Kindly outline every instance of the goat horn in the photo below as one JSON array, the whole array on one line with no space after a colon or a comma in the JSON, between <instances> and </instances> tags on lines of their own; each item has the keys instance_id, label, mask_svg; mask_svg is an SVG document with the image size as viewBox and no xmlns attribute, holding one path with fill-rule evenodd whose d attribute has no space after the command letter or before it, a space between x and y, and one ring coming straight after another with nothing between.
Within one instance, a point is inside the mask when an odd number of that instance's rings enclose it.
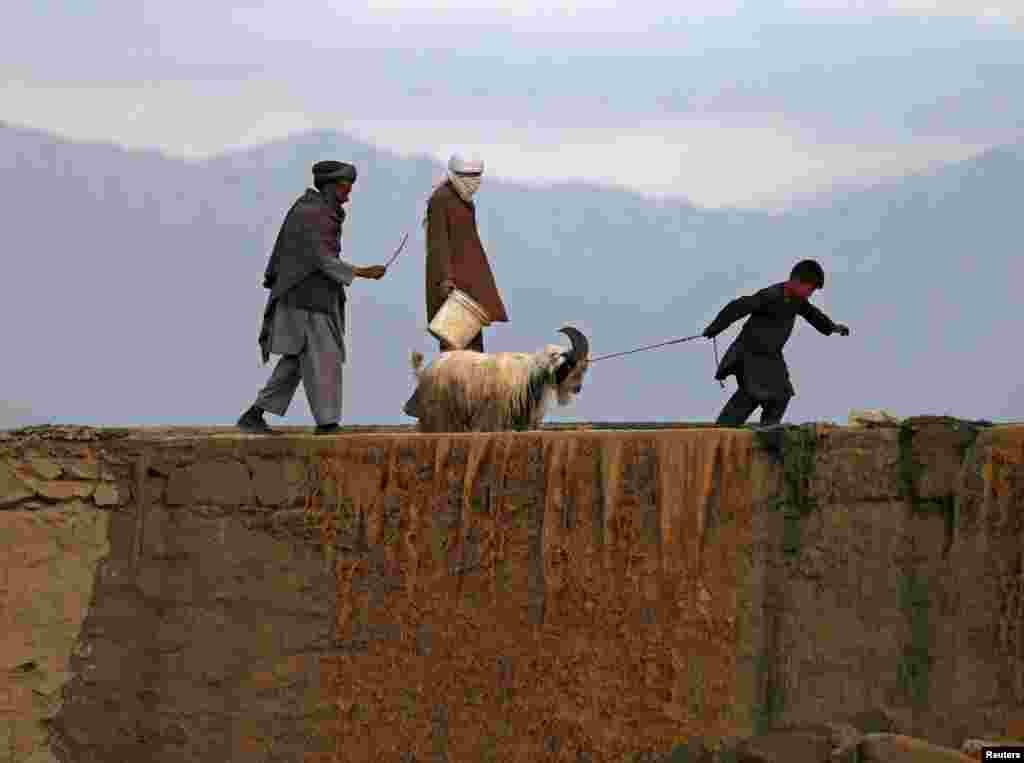
<instances>
[{"instance_id":1,"label":"goat horn","mask_svg":"<svg viewBox=\"0 0 1024 763\"><path fill-rule=\"evenodd\" d=\"M587 358L589 355L589 343L586 337L578 330L571 326L565 326L558 330L569 337L572 347L569 356L570 363L574 364L581 358Z\"/></svg>"}]
</instances>

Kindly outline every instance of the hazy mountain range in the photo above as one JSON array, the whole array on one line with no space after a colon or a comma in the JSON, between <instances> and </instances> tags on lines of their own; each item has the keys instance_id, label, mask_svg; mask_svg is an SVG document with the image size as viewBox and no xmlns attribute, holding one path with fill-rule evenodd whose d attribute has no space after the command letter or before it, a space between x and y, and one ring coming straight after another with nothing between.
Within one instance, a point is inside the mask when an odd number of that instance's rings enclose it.
<instances>
[{"instance_id":1,"label":"hazy mountain range","mask_svg":"<svg viewBox=\"0 0 1024 763\"><path fill-rule=\"evenodd\" d=\"M309 166L323 157L353 161L361 170L344 231L343 256L359 264L382 262L408 230L411 242L385 280L356 282L349 292L345 422L409 423L399 410L411 389L409 351L436 348L424 333L422 216L424 200L442 167L427 158L405 158L332 132L316 132L198 163L106 145L66 141L45 133L0 123L0 186L5 274L0 295L3 347L0 427L47 420L108 425L232 423L272 370L258 365L257 334L265 297L260 278L284 211L309 182ZM576 184L533 187L486 178L478 199L480 230L513 321L488 332L487 349L531 350L558 339L557 327L571 321L588 332L595 355L700 332L727 300L784 278L795 260L816 256L829 272L825 290L814 300L831 316L852 326L850 338L824 337L800 323L787 352L797 391L788 419L844 421L850 407L886 407L901 415L933 413L999 420L1024 420L1024 369L1019 308L1023 273L1017 193L1024 180L1024 147L1017 145L878 186L803 200L784 212L702 209L681 200L655 200L624 190ZM701 341L595 364L577 405L559 412L558 420L706 420L714 418L728 393L714 382L711 343ZM287 423L311 423L301 390ZM723 166L721 171L742 175L744 166Z\"/></svg>"}]
</instances>

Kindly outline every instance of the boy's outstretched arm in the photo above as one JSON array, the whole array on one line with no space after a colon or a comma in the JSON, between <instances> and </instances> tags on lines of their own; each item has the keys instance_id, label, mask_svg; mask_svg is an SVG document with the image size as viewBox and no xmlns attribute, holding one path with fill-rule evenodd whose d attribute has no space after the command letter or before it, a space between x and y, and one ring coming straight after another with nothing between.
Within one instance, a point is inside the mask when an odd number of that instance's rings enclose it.
<instances>
[{"instance_id":1,"label":"boy's outstretched arm","mask_svg":"<svg viewBox=\"0 0 1024 763\"><path fill-rule=\"evenodd\" d=\"M713 338L730 326L734 322L755 312L771 300L767 290L763 290L751 295L738 297L726 305L704 331L701 335L707 338Z\"/></svg>"},{"instance_id":2,"label":"boy's outstretched arm","mask_svg":"<svg viewBox=\"0 0 1024 763\"><path fill-rule=\"evenodd\" d=\"M816 330L825 335L830 335L833 333L838 333L842 336L847 336L850 332L848 327L843 324L836 323L825 314L818 308L808 301L803 301L799 309L799 314L813 326Z\"/></svg>"}]
</instances>

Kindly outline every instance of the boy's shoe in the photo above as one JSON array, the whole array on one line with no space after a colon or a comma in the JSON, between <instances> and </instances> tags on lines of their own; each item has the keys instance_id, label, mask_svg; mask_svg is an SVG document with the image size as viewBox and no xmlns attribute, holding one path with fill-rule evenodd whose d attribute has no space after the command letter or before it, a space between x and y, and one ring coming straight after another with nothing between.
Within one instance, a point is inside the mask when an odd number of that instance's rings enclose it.
<instances>
[{"instance_id":1,"label":"boy's shoe","mask_svg":"<svg viewBox=\"0 0 1024 763\"><path fill-rule=\"evenodd\" d=\"M339 434L341 431L341 427L337 422L332 424L324 425L317 425L315 432L316 435L324 435Z\"/></svg>"},{"instance_id":2,"label":"boy's shoe","mask_svg":"<svg viewBox=\"0 0 1024 763\"><path fill-rule=\"evenodd\" d=\"M277 434L263 419L263 411L253 406L244 412L237 422L237 427L242 431L248 434Z\"/></svg>"}]
</instances>

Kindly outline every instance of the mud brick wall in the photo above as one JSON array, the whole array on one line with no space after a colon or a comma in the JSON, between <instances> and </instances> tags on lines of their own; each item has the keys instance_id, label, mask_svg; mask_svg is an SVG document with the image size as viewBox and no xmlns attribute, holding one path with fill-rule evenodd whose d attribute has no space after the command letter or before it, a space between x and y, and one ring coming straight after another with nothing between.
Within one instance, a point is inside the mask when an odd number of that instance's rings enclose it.
<instances>
[{"instance_id":1,"label":"mud brick wall","mask_svg":"<svg viewBox=\"0 0 1024 763\"><path fill-rule=\"evenodd\" d=\"M783 722L837 720L879 709L909 733L956 746L967 736L1021 733L1024 703L1024 427L977 428L953 420L921 418L900 427L859 429L812 426L787 430L780 463L749 432L706 429L552 432L433 437L381 430L325 439L297 434L257 439L223 431L43 429L0 435L0 763L163 761L615 761L668 752L685 739L738 737Z\"/></svg>"},{"instance_id":2,"label":"mud brick wall","mask_svg":"<svg viewBox=\"0 0 1024 763\"><path fill-rule=\"evenodd\" d=\"M62 706L62 690L72 678L70 662L94 593L98 567L111 551L109 529L111 516L130 502L129 466L113 458L101 463L94 447L45 443L42 447L4 447L7 443L0 441L0 761L31 761L42 763L53 760L48 746L48 726Z\"/></svg>"},{"instance_id":3,"label":"mud brick wall","mask_svg":"<svg viewBox=\"0 0 1024 763\"><path fill-rule=\"evenodd\" d=\"M303 521L304 464L297 459L264 460L194 442L180 446L124 435L106 440L84 433L85 441L7 440L0 466L0 567L5 574L0 625L0 761L32 762L300 760L310 746L308 719L320 711L319 662L330 641L333 574Z\"/></svg>"},{"instance_id":4,"label":"mud brick wall","mask_svg":"<svg viewBox=\"0 0 1024 763\"><path fill-rule=\"evenodd\" d=\"M921 417L898 427L874 429L818 428L791 449L782 480L781 506L762 505L755 515L755 595L763 656L759 680L763 724L849 719L867 711L890 717L902 731L957 748L969 735L1017 733L1024 728L1024 574L1024 427L1000 427L981 431L954 420ZM802 465L797 450L809 455Z\"/></svg>"}]
</instances>

